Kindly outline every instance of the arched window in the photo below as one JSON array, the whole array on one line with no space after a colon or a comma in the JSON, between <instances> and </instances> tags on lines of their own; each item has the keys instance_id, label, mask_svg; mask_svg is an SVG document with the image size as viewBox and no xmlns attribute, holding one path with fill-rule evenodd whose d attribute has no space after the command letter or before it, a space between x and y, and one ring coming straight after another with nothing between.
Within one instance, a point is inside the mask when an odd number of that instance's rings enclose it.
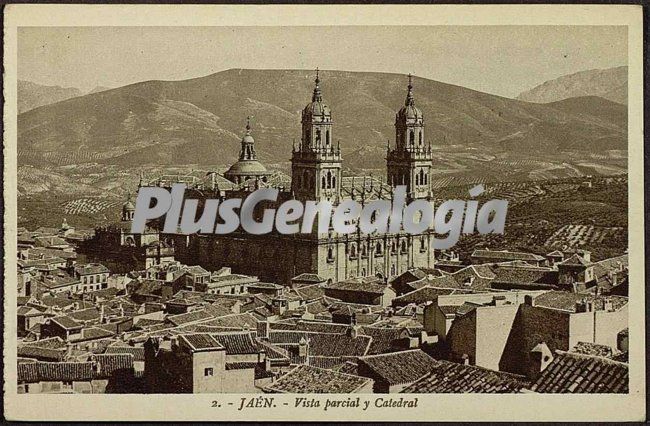
<instances>
[{"instance_id":1,"label":"arched window","mask_svg":"<svg viewBox=\"0 0 650 426\"><path fill-rule=\"evenodd\" d=\"M378 255L382 255L383 249L382 243L381 242L377 242L375 250L375 254Z\"/></svg>"},{"instance_id":2,"label":"arched window","mask_svg":"<svg viewBox=\"0 0 650 426\"><path fill-rule=\"evenodd\" d=\"M397 251L397 243L394 239L391 244L391 251L392 253L396 253Z\"/></svg>"},{"instance_id":3,"label":"arched window","mask_svg":"<svg viewBox=\"0 0 650 426\"><path fill-rule=\"evenodd\" d=\"M420 174L419 183L420 184L424 184L425 180L425 174L423 169L420 169L419 176Z\"/></svg>"},{"instance_id":4,"label":"arched window","mask_svg":"<svg viewBox=\"0 0 650 426\"><path fill-rule=\"evenodd\" d=\"M331 171L328 170L327 173L327 188L332 188L332 175Z\"/></svg>"},{"instance_id":5,"label":"arched window","mask_svg":"<svg viewBox=\"0 0 650 426\"><path fill-rule=\"evenodd\" d=\"M321 186L324 190L326 187L326 177L324 174L321 179Z\"/></svg>"},{"instance_id":6,"label":"arched window","mask_svg":"<svg viewBox=\"0 0 650 426\"><path fill-rule=\"evenodd\" d=\"M414 145L415 139L414 131L412 130L411 129L409 138L410 140L410 145Z\"/></svg>"},{"instance_id":7,"label":"arched window","mask_svg":"<svg viewBox=\"0 0 650 426\"><path fill-rule=\"evenodd\" d=\"M336 184L336 176L332 176L332 188L336 188L337 187Z\"/></svg>"},{"instance_id":8,"label":"arched window","mask_svg":"<svg viewBox=\"0 0 650 426\"><path fill-rule=\"evenodd\" d=\"M330 131L328 130L326 130L326 145L329 146L330 144Z\"/></svg>"},{"instance_id":9,"label":"arched window","mask_svg":"<svg viewBox=\"0 0 650 426\"><path fill-rule=\"evenodd\" d=\"M320 145L321 137L321 131L320 129L316 129L316 145Z\"/></svg>"},{"instance_id":10,"label":"arched window","mask_svg":"<svg viewBox=\"0 0 650 426\"><path fill-rule=\"evenodd\" d=\"M352 243L350 246L350 256L351 258L355 258L357 255L357 251L356 244Z\"/></svg>"},{"instance_id":11,"label":"arched window","mask_svg":"<svg viewBox=\"0 0 650 426\"><path fill-rule=\"evenodd\" d=\"M407 247L406 240L402 240L401 243L401 251L402 253L406 253L407 251Z\"/></svg>"},{"instance_id":12,"label":"arched window","mask_svg":"<svg viewBox=\"0 0 650 426\"><path fill-rule=\"evenodd\" d=\"M423 136L421 130L419 133L419 146L422 146L423 142Z\"/></svg>"},{"instance_id":13,"label":"arched window","mask_svg":"<svg viewBox=\"0 0 650 426\"><path fill-rule=\"evenodd\" d=\"M334 252L333 247L329 247L328 249L328 253L327 257L328 261L330 261L334 260Z\"/></svg>"}]
</instances>

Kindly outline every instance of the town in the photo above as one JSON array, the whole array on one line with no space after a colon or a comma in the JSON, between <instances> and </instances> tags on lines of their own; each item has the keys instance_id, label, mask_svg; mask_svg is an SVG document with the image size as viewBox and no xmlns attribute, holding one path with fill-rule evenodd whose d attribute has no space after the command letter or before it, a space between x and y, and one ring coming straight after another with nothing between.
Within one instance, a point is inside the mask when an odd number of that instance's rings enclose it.
<instances>
[{"instance_id":1,"label":"town","mask_svg":"<svg viewBox=\"0 0 650 426\"><path fill-rule=\"evenodd\" d=\"M452 249L433 251L433 232L342 235L330 230L302 235L253 235L238 231L228 235L184 235L151 220L142 233L130 233L136 205L129 199L112 225L78 230L63 220L60 227L18 228L18 393L622 393L628 393L628 254L593 260L591 251L567 246L545 253L478 247L462 259ZM185 182L193 198L229 200L263 187L279 187L278 204L288 200L342 202L353 198L363 205L379 200L390 200L397 185L406 187L408 199L433 203L431 145L425 141L423 114L417 107L410 76L404 104L395 115L396 141L387 148L386 180L341 176L341 147L333 143L331 110L324 102L317 73L312 99L302 112L302 138L293 150L291 184L278 184L256 156L250 123L245 128L239 160L224 175L209 174L204 181ZM141 178L141 185L169 188L179 181ZM403 399L386 399L388 406Z\"/></svg>"}]
</instances>

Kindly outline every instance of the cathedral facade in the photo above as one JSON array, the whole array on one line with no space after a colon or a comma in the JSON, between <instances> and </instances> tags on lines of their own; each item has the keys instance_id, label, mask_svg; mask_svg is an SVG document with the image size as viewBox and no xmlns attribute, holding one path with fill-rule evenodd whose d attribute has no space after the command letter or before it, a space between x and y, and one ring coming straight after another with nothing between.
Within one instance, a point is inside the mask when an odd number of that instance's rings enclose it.
<instances>
[{"instance_id":1,"label":"cathedral facade","mask_svg":"<svg viewBox=\"0 0 650 426\"><path fill-rule=\"evenodd\" d=\"M199 199L218 198L244 198L252 191L261 187L276 187L280 190L277 202L262 204L260 208L273 208L290 199L321 201L328 200L335 206L345 199L355 199L361 206L378 199L392 200L394 187L404 185L407 189L407 202L417 199L431 200L432 151L424 136L424 122L422 113L415 103L410 75L405 103L395 115L395 143L387 148L387 180L361 176L342 176L342 158L340 145L332 143L335 128L331 110L324 100L318 71L311 100L302 110L300 142L293 147L291 162L291 184L278 183L257 158L249 121L242 139L239 159L222 177L212 173L205 180L187 184L186 197ZM275 232L263 235L249 234L241 230L226 235L204 234L191 235L171 234L160 234L160 242L173 247L176 259L187 264L198 264L209 270L230 266L233 272L258 276L263 281L289 284L292 277L305 273L316 274L327 280L337 281L360 276L377 276L387 279L414 267L434 268L433 230L416 235L404 233L364 235L360 232L338 235L332 230L319 234L316 229L310 234L283 235ZM148 184L169 187L175 182L160 179Z\"/></svg>"}]
</instances>

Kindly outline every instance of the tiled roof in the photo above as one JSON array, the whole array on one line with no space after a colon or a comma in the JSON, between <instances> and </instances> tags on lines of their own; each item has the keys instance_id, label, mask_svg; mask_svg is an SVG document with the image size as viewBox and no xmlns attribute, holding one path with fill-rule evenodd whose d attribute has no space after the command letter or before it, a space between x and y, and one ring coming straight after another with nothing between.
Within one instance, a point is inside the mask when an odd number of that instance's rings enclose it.
<instances>
[{"instance_id":1,"label":"tiled roof","mask_svg":"<svg viewBox=\"0 0 650 426\"><path fill-rule=\"evenodd\" d=\"M570 266L588 266L592 265L592 263L587 261L581 256L577 254L573 254L572 256L565 260L557 264L559 265Z\"/></svg>"},{"instance_id":2,"label":"tiled roof","mask_svg":"<svg viewBox=\"0 0 650 426\"><path fill-rule=\"evenodd\" d=\"M377 381L381 381L390 385L396 385L414 382L428 373L437 365L437 361L419 349L415 349L387 354L376 355L361 357L358 361L359 365L358 370L364 376L368 375Z\"/></svg>"},{"instance_id":3,"label":"tiled roof","mask_svg":"<svg viewBox=\"0 0 650 426\"><path fill-rule=\"evenodd\" d=\"M63 297L55 296L42 296L39 300L40 304L50 307L54 307L55 306L60 308L64 308L71 305L75 303L75 301Z\"/></svg>"},{"instance_id":4,"label":"tiled roof","mask_svg":"<svg viewBox=\"0 0 650 426\"><path fill-rule=\"evenodd\" d=\"M543 257L532 253L520 252L515 252L504 250L500 251L490 250L476 250L472 253L471 257L477 257L489 259L494 260L522 260L539 261L543 261L546 259Z\"/></svg>"},{"instance_id":5,"label":"tiled roof","mask_svg":"<svg viewBox=\"0 0 650 426\"><path fill-rule=\"evenodd\" d=\"M628 364L615 361L601 357L556 351L555 357L548 367L544 370L532 386L531 390L542 393L629 393L629 377Z\"/></svg>"},{"instance_id":6,"label":"tiled roof","mask_svg":"<svg viewBox=\"0 0 650 426\"><path fill-rule=\"evenodd\" d=\"M220 327L227 327L235 329L246 330L256 330L258 321L254 316L249 313L245 313L241 314L232 314L221 316L211 320L206 321L201 323L201 325L215 326Z\"/></svg>"},{"instance_id":7,"label":"tiled roof","mask_svg":"<svg viewBox=\"0 0 650 426\"><path fill-rule=\"evenodd\" d=\"M266 391L278 393L351 393L370 383L370 379L364 378L306 365L300 365L278 379L270 385L265 388Z\"/></svg>"},{"instance_id":8,"label":"tiled roof","mask_svg":"<svg viewBox=\"0 0 650 426\"><path fill-rule=\"evenodd\" d=\"M312 301L320 298L324 296L325 292L323 288L318 285L311 285L298 288L294 291L304 300L307 301Z\"/></svg>"},{"instance_id":9,"label":"tiled roof","mask_svg":"<svg viewBox=\"0 0 650 426\"><path fill-rule=\"evenodd\" d=\"M573 353L604 357L608 358L612 358L613 354L613 349L609 346L588 342L578 342L569 352Z\"/></svg>"},{"instance_id":10,"label":"tiled roof","mask_svg":"<svg viewBox=\"0 0 650 426\"><path fill-rule=\"evenodd\" d=\"M523 388L527 387L528 383L524 377L502 372L495 371L475 366L459 364L439 359L436 364L428 374L401 391L403 393L517 393Z\"/></svg>"},{"instance_id":11,"label":"tiled roof","mask_svg":"<svg viewBox=\"0 0 650 426\"><path fill-rule=\"evenodd\" d=\"M246 332L247 333L227 333L211 334L226 350L226 353L230 355L233 354L255 354L260 352L254 339L250 333Z\"/></svg>"},{"instance_id":12,"label":"tiled roof","mask_svg":"<svg viewBox=\"0 0 650 426\"><path fill-rule=\"evenodd\" d=\"M629 264L629 258L627 254L624 255L602 260L593 264L594 268L594 274L596 279L599 279L607 275L611 271L617 270L620 265L623 269L628 268Z\"/></svg>"},{"instance_id":13,"label":"tiled roof","mask_svg":"<svg viewBox=\"0 0 650 426\"><path fill-rule=\"evenodd\" d=\"M56 361L60 361L64 359L66 354L66 348L57 349L44 347L34 346L19 346L17 349L17 356L37 359L39 360Z\"/></svg>"},{"instance_id":14,"label":"tiled roof","mask_svg":"<svg viewBox=\"0 0 650 426\"><path fill-rule=\"evenodd\" d=\"M145 354L144 347L124 346L107 346L105 353L108 354L131 354L134 361L145 361Z\"/></svg>"},{"instance_id":15,"label":"tiled roof","mask_svg":"<svg viewBox=\"0 0 650 426\"><path fill-rule=\"evenodd\" d=\"M92 380L93 376L93 372L92 363L88 362L37 362L35 363L24 363L18 364L18 383L22 382L33 383L43 381L83 381Z\"/></svg>"},{"instance_id":16,"label":"tiled roof","mask_svg":"<svg viewBox=\"0 0 650 426\"><path fill-rule=\"evenodd\" d=\"M324 288L335 290L351 291L374 294L383 294L387 286L383 282L375 280L372 281L361 278L357 278L336 282L328 285Z\"/></svg>"},{"instance_id":17,"label":"tiled roof","mask_svg":"<svg viewBox=\"0 0 650 426\"><path fill-rule=\"evenodd\" d=\"M115 333L111 331L102 328L96 327L89 327L82 329L80 337L76 337L70 341L74 342L104 338L111 337L115 335Z\"/></svg>"},{"instance_id":18,"label":"tiled roof","mask_svg":"<svg viewBox=\"0 0 650 426\"><path fill-rule=\"evenodd\" d=\"M134 357L130 354L98 354L91 356L90 360L96 362L99 366L94 375L95 378L110 378L116 371L127 370L133 370L133 365Z\"/></svg>"},{"instance_id":19,"label":"tiled roof","mask_svg":"<svg viewBox=\"0 0 650 426\"><path fill-rule=\"evenodd\" d=\"M288 360L290 356L288 352L284 349L270 343L262 339L258 339L256 342L260 350L261 351L265 351L266 357L272 360Z\"/></svg>"},{"instance_id":20,"label":"tiled roof","mask_svg":"<svg viewBox=\"0 0 650 426\"><path fill-rule=\"evenodd\" d=\"M358 365L356 361L347 360L344 364L334 368L336 371L347 374L358 375Z\"/></svg>"},{"instance_id":21,"label":"tiled roof","mask_svg":"<svg viewBox=\"0 0 650 426\"><path fill-rule=\"evenodd\" d=\"M438 288L427 285L418 289L402 295L393 299L392 306L400 306L407 305L411 303L420 304L436 300L439 295L447 295L451 294L456 290L452 288Z\"/></svg>"},{"instance_id":22,"label":"tiled roof","mask_svg":"<svg viewBox=\"0 0 650 426\"><path fill-rule=\"evenodd\" d=\"M80 328L84 325L79 323L72 318L68 316L64 315L65 316L54 317L50 320L56 323L62 327L66 329L73 329Z\"/></svg>"},{"instance_id":23,"label":"tiled roof","mask_svg":"<svg viewBox=\"0 0 650 426\"><path fill-rule=\"evenodd\" d=\"M623 296L596 296L592 294L584 294L561 291L549 291L537 296L534 301L535 306L545 307L549 308L575 312L576 303L583 300L594 303L594 310L602 310L604 305L605 300L609 299L614 310L619 309L628 303L628 298Z\"/></svg>"},{"instance_id":24,"label":"tiled roof","mask_svg":"<svg viewBox=\"0 0 650 426\"><path fill-rule=\"evenodd\" d=\"M89 264L77 264L74 269L76 274L82 275L99 274L104 273L108 273L110 272L108 268L101 264L91 263Z\"/></svg>"},{"instance_id":25,"label":"tiled roof","mask_svg":"<svg viewBox=\"0 0 650 426\"><path fill-rule=\"evenodd\" d=\"M372 340L369 336L360 335L353 337L343 334L319 333L292 331L271 331L268 338L271 343L282 344L298 344L301 338L307 339L309 347L309 354L315 356L327 356L331 357L346 356L362 356L367 354Z\"/></svg>"},{"instance_id":26,"label":"tiled roof","mask_svg":"<svg viewBox=\"0 0 650 426\"><path fill-rule=\"evenodd\" d=\"M292 281L310 282L315 283L320 283L326 281L326 279L316 274L304 273L292 278Z\"/></svg>"},{"instance_id":27,"label":"tiled roof","mask_svg":"<svg viewBox=\"0 0 650 426\"><path fill-rule=\"evenodd\" d=\"M212 305L201 309L182 314L174 315L167 317L168 321L175 325L180 325L203 321L221 316L227 315L232 313L229 309L221 307L217 305Z\"/></svg>"},{"instance_id":28,"label":"tiled roof","mask_svg":"<svg viewBox=\"0 0 650 426\"><path fill-rule=\"evenodd\" d=\"M553 285L557 284L558 278L558 272L550 268L546 268L530 266L524 267L518 266L496 265L492 267L495 274L494 283L519 284L542 284Z\"/></svg>"},{"instance_id":29,"label":"tiled roof","mask_svg":"<svg viewBox=\"0 0 650 426\"><path fill-rule=\"evenodd\" d=\"M68 313L68 316L72 318L77 321L89 321L98 320L100 317L100 311L96 308L92 307L87 309L80 310Z\"/></svg>"},{"instance_id":30,"label":"tiled roof","mask_svg":"<svg viewBox=\"0 0 650 426\"><path fill-rule=\"evenodd\" d=\"M212 335L205 333L198 334L182 334L178 336L185 341L189 345L191 349L195 350L216 349L223 349L223 347Z\"/></svg>"},{"instance_id":31,"label":"tiled roof","mask_svg":"<svg viewBox=\"0 0 650 426\"><path fill-rule=\"evenodd\" d=\"M311 366L326 369L333 369L337 371L336 367L342 366L346 361L346 359L342 357L334 357L314 356L310 356L307 360L307 364Z\"/></svg>"},{"instance_id":32,"label":"tiled roof","mask_svg":"<svg viewBox=\"0 0 650 426\"><path fill-rule=\"evenodd\" d=\"M365 326L361 328L360 333L372 337L372 341L368 353L370 355L386 353L397 350L396 345L397 341L404 339L409 337L407 330L403 328L389 328Z\"/></svg>"}]
</instances>

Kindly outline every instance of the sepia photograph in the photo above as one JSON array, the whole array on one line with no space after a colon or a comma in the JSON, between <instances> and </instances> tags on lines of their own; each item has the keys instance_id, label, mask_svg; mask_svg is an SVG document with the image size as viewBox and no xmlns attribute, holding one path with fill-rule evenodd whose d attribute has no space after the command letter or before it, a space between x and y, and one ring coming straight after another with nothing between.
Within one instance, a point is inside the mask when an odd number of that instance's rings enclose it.
<instances>
[{"instance_id":1,"label":"sepia photograph","mask_svg":"<svg viewBox=\"0 0 650 426\"><path fill-rule=\"evenodd\" d=\"M75 18L51 5L49 17L35 5L8 9L5 45L15 56L5 61L5 265L5 395L12 419L73 420L162 419L211 419L246 420L255 419L422 420L469 419L486 409L492 419L511 420L531 404L549 407L543 419L587 419L583 405L593 404L598 419L645 419L642 85L641 8L613 6L609 21L597 6L561 15L560 23L513 19L527 7L511 8L500 25L497 9L471 9L472 23L454 9L420 6L422 16L404 23L372 7L344 6L367 14L368 22L340 19L332 7L287 8L266 6L204 6L174 22L174 14L151 5L108 8L106 17L81 5ZM153 21L136 24L131 13L149 10ZM196 412L169 409L182 401L196 403ZM498 413L499 397L522 407ZM95 412L83 394L99 394ZM460 404L482 400L464 414ZM392 6L397 13L412 14L407 6ZM457 406L447 414L439 413L447 403ZM578 404L566 395L583 394ZM270 12L257 25L254 16Z\"/></svg>"}]
</instances>

